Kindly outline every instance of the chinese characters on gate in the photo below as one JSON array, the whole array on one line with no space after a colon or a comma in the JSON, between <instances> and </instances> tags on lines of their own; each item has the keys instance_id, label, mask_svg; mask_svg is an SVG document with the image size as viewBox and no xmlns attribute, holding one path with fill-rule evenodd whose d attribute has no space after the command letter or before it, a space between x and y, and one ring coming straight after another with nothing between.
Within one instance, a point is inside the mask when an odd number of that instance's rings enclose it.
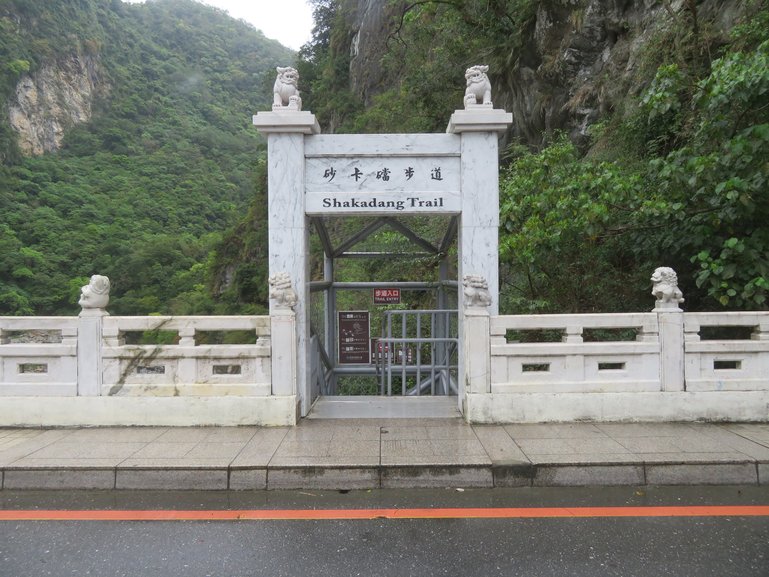
<instances>
[{"instance_id":1,"label":"chinese characters on gate","mask_svg":"<svg viewBox=\"0 0 769 577\"><path fill-rule=\"evenodd\" d=\"M353 157L335 156L331 157L315 156L305 158L305 209L307 214L376 214L395 212L400 214L435 213L458 213L460 209L460 161L458 156L365 156Z\"/></svg>"},{"instance_id":2,"label":"chinese characters on gate","mask_svg":"<svg viewBox=\"0 0 769 577\"><path fill-rule=\"evenodd\" d=\"M385 166L375 172L375 179L387 182L391 181L392 171L390 168ZM354 166L352 173L346 175L347 178L351 178L357 183L366 175L358 166ZM443 181L442 166L435 166L430 171L430 179L436 181ZM323 173L323 178L330 182L334 180L337 176L337 170L332 166L328 166ZM403 175L406 181L411 180L415 174L415 169L412 165L403 169Z\"/></svg>"}]
</instances>

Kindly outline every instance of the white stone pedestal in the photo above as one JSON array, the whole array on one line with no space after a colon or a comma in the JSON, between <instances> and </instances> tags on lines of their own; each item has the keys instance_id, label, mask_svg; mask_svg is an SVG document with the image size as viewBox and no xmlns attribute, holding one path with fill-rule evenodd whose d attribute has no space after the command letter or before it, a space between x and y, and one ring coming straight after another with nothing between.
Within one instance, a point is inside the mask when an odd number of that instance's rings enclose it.
<instances>
[{"instance_id":1,"label":"white stone pedestal","mask_svg":"<svg viewBox=\"0 0 769 577\"><path fill-rule=\"evenodd\" d=\"M78 375L77 396L100 396L103 378L102 374L103 366L101 349L103 321L104 317L110 315L103 309L95 309L87 308L82 310L79 316L77 341L78 355Z\"/></svg>"}]
</instances>

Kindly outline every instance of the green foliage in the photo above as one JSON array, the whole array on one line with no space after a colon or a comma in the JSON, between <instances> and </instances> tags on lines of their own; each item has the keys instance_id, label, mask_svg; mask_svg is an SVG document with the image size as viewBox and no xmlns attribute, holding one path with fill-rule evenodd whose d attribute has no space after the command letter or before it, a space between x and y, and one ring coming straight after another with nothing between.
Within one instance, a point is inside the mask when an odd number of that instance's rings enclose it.
<instances>
[{"instance_id":1,"label":"green foliage","mask_svg":"<svg viewBox=\"0 0 769 577\"><path fill-rule=\"evenodd\" d=\"M676 269L690 308L766 309L769 292L769 117L769 40L755 46L723 54L690 90L677 64L663 64L640 101L639 115L629 118L624 129L635 134L642 151L630 157L646 159L641 162L615 157L608 161L581 157L568 141L560 139L538 154L522 153L501 177L501 254L508 278L504 302L510 310L610 310L617 307L638 310L647 295L637 291L654 267L666 264ZM627 295L623 283L637 290Z\"/></svg>"},{"instance_id":2,"label":"green foliage","mask_svg":"<svg viewBox=\"0 0 769 577\"><path fill-rule=\"evenodd\" d=\"M256 110L269 108L270 92L255 89L278 66L290 61L294 54L241 21L235 21L223 12L189 0L161 0L139 4L85 0L54 0L47 2L8 0L0 5L0 52L6 65L0 65L0 87L6 100L21 75L68 56L92 55L98 64L103 90L94 102L92 121L67 129L60 152L33 158L21 158L6 119L0 122L0 202L0 314L69 314L76 312L79 288L92 273L106 274L112 281L111 312L118 314L204 314L240 304L219 302L213 293L216 248L254 196L254 159L265 145L249 121ZM265 273L253 284L267 284Z\"/></svg>"},{"instance_id":3,"label":"green foliage","mask_svg":"<svg viewBox=\"0 0 769 577\"><path fill-rule=\"evenodd\" d=\"M581 159L575 146L564 136L539 153L522 152L503 173L500 180L500 212L501 218L500 259L504 272L502 302L507 312L552 312L603 311L624 306L637 306L636 285L630 285L626 279L637 275L640 263L628 238L633 230L630 218L637 208L636 200L643 192L643 182L640 175L611 162L599 162Z\"/></svg>"}]
</instances>

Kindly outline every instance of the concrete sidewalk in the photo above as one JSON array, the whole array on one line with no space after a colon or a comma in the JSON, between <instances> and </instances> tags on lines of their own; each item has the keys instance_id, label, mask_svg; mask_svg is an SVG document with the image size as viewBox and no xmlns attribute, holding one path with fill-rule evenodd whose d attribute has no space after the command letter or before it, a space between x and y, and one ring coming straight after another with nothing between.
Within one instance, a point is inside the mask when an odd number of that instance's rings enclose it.
<instances>
[{"instance_id":1,"label":"concrete sidewalk","mask_svg":"<svg viewBox=\"0 0 769 577\"><path fill-rule=\"evenodd\" d=\"M0 477L3 489L167 489L171 490L348 489L423 487L593 486L711 484L748 485L769 484L769 424L602 423L507 425L469 425L457 419L406 419L304 420L295 428L170 428L0 429Z\"/></svg>"}]
</instances>

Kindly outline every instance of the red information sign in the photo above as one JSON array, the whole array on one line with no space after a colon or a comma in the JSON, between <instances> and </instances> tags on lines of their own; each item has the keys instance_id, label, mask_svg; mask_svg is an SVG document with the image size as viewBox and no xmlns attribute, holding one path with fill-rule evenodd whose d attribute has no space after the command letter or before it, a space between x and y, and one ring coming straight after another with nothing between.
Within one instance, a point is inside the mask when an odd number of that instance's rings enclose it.
<instances>
[{"instance_id":1,"label":"red information sign","mask_svg":"<svg viewBox=\"0 0 769 577\"><path fill-rule=\"evenodd\" d=\"M399 288L375 288L373 291L373 304L401 304L401 292Z\"/></svg>"},{"instance_id":2,"label":"red information sign","mask_svg":"<svg viewBox=\"0 0 769 577\"><path fill-rule=\"evenodd\" d=\"M338 316L339 364L368 364L370 360L370 317L368 311L339 311Z\"/></svg>"}]
</instances>

